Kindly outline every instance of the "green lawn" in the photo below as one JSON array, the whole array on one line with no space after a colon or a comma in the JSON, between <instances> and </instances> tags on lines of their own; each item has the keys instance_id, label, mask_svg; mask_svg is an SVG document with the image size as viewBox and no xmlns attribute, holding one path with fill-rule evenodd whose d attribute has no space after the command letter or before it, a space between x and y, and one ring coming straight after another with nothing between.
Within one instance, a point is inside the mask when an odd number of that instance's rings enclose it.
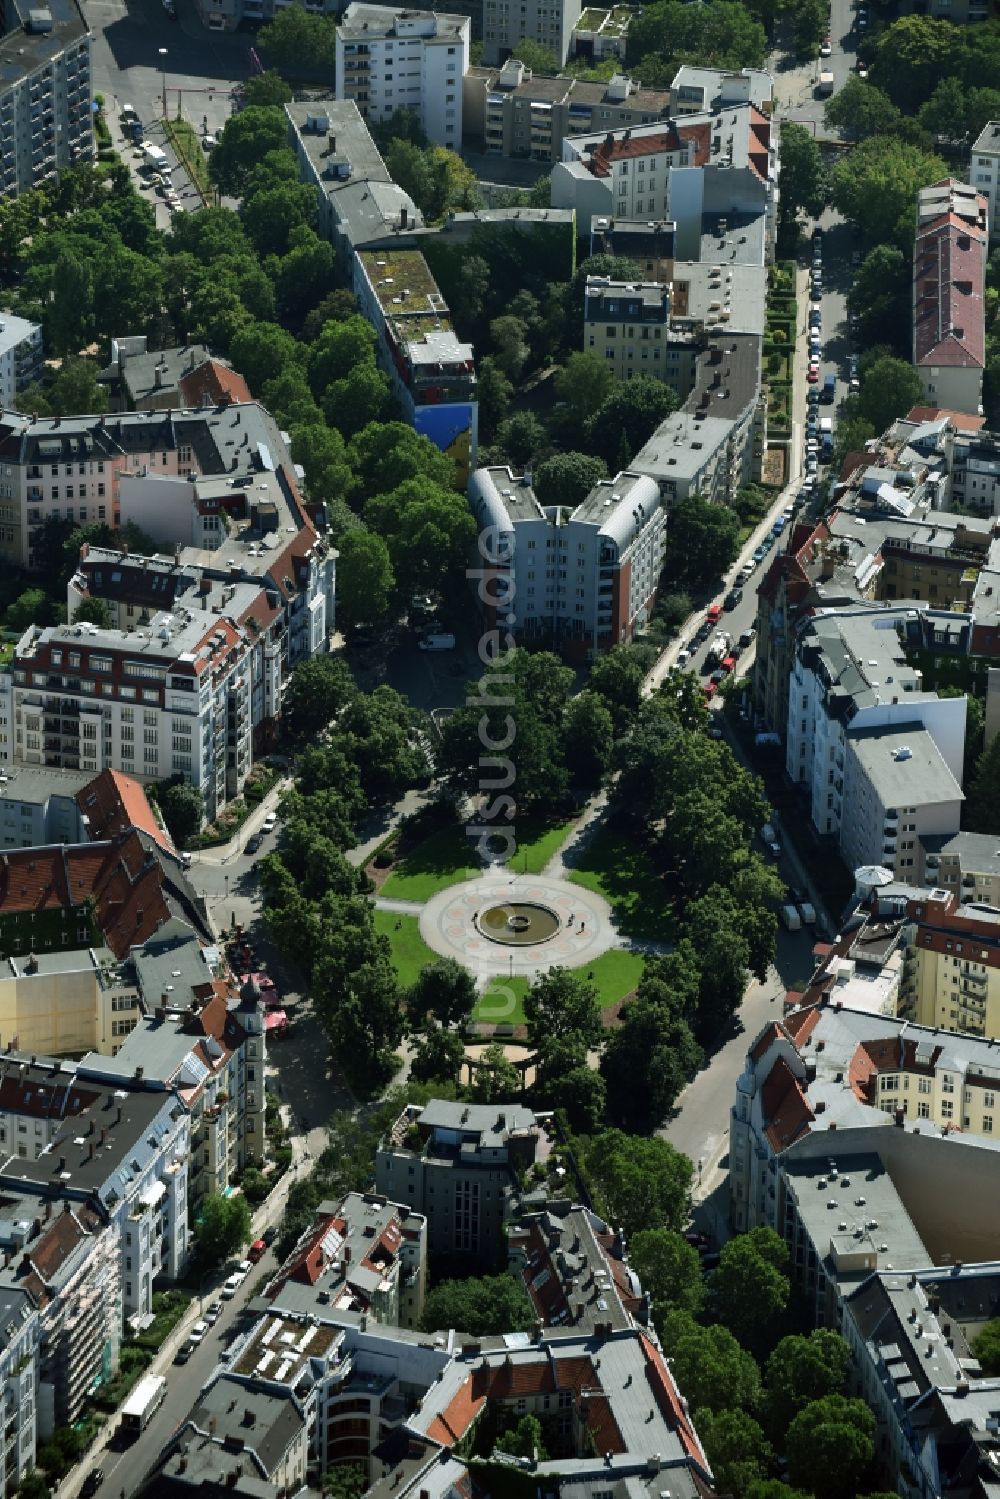
<instances>
[{"instance_id":1,"label":"green lawn","mask_svg":"<svg viewBox=\"0 0 1000 1499\"><path fill-rule=\"evenodd\" d=\"M511 865L512 872L521 873L540 874L566 839L572 824L571 820L554 823L543 823L533 820L514 825L518 841Z\"/></svg>"},{"instance_id":2,"label":"green lawn","mask_svg":"<svg viewBox=\"0 0 1000 1499\"><path fill-rule=\"evenodd\" d=\"M674 935L672 912L663 882L656 873L645 851L633 841L605 827L597 831L583 849L578 866L569 872L569 880L603 896L610 904L620 931L629 936L659 941L671 941Z\"/></svg>"},{"instance_id":3,"label":"green lawn","mask_svg":"<svg viewBox=\"0 0 1000 1499\"><path fill-rule=\"evenodd\" d=\"M527 978L520 976L497 976L492 978L481 996L472 1016L474 1021L496 1024L524 1024L525 1020L523 1005L524 997L529 986Z\"/></svg>"},{"instance_id":4,"label":"green lawn","mask_svg":"<svg viewBox=\"0 0 1000 1499\"><path fill-rule=\"evenodd\" d=\"M374 916L376 930L388 938L392 952L392 959L402 985L406 987L415 982L424 965L437 960L438 955L430 949L419 934L418 918L410 915L397 915L393 912L376 910Z\"/></svg>"},{"instance_id":5,"label":"green lawn","mask_svg":"<svg viewBox=\"0 0 1000 1499\"><path fill-rule=\"evenodd\" d=\"M461 827L447 827L433 834L409 851L389 876L379 893L387 898L424 902L441 889L460 881L474 877L482 869L475 867L474 843Z\"/></svg>"},{"instance_id":6,"label":"green lawn","mask_svg":"<svg viewBox=\"0 0 1000 1499\"><path fill-rule=\"evenodd\" d=\"M603 1009L616 1003L635 989L641 977L645 959L643 954L622 949L611 949L602 955L586 968L579 971L581 976L589 978L598 988Z\"/></svg>"},{"instance_id":7,"label":"green lawn","mask_svg":"<svg viewBox=\"0 0 1000 1499\"><path fill-rule=\"evenodd\" d=\"M389 876L379 893L387 898L424 902L437 892L455 883L475 877L484 871L475 856L475 844L462 827L448 827L433 834L407 853ZM555 853L567 835L571 822L545 823L527 820L514 826L515 835L520 834L511 865L512 872L540 873Z\"/></svg>"}]
</instances>

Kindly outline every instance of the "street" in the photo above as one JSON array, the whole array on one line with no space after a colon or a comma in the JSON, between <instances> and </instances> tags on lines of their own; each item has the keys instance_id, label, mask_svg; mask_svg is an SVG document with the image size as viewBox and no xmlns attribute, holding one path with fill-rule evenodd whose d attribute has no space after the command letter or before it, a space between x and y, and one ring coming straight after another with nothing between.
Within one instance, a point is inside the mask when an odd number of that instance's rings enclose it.
<instances>
[{"instance_id":1,"label":"street","mask_svg":"<svg viewBox=\"0 0 1000 1499\"><path fill-rule=\"evenodd\" d=\"M779 47L770 56L767 66L774 79L775 109L783 118L807 126L819 138L837 139L837 132L828 132L823 123L825 100L816 96L816 85L821 70L833 72L835 94L842 88L854 66L858 34L855 28L855 0L830 0L830 30L832 51L831 57L799 62L791 52Z\"/></svg>"}]
</instances>

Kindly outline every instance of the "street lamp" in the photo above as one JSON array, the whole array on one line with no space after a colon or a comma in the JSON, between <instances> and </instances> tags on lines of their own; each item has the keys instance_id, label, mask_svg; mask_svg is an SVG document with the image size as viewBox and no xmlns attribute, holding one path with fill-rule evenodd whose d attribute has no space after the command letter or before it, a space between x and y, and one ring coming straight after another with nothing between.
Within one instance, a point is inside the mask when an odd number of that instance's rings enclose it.
<instances>
[{"instance_id":1,"label":"street lamp","mask_svg":"<svg viewBox=\"0 0 1000 1499\"><path fill-rule=\"evenodd\" d=\"M166 87L165 78L166 60L168 49L165 47L160 47L158 51L161 61L162 85L162 115L165 121L167 114Z\"/></svg>"}]
</instances>

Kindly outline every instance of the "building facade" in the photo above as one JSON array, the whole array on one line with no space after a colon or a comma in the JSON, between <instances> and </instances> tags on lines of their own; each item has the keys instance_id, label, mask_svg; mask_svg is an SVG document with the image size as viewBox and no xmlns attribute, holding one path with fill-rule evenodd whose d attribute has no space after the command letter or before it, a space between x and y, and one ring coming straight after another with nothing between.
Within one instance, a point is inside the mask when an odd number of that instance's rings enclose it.
<instances>
[{"instance_id":1,"label":"building facade","mask_svg":"<svg viewBox=\"0 0 1000 1499\"><path fill-rule=\"evenodd\" d=\"M346 8L337 31L336 54L337 98L355 102L363 119L381 124L402 108L413 109L430 141L458 151L462 141L463 79L469 65L471 22L466 16L366 4L353 0Z\"/></svg>"},{"instance_id":2,"label":"building facade","mask_svg":"<svg viewBox=\"0 0 1000 1499\"><path fill-rule=\"evenodd\" d=\"M651 615L666 547L667 515L654 482L629 471L599 483L574 511L540 505L526 478L516 478L508 468L477 469L469 481L469 504L481 535L491 538L490 555L481 562L490 584L475 587L487 628L511 628L516 639L546 643L574 661L593 660L610 647L631 640ZM514 613L517 622L509 627L506 616Z\"/></svg>"},{"instance_id":3,"label":"building facade","mask_svg":"<svg viewBox=\"0 0 1000 1499\"><path fill-rule=\"evenodd\" d=\"M664 113L668 100L667 92L643 88L624 74L615 74L607 84L593 83L567 76L550 77L536 75L521 62L511 57L501 68L477 67L469 69L464 80L463 131L468 148L509 157L525 157L544 162L561 161L564 137L584 131L617 129L656 121Z\"/></svg>"},{"instance_id":4,"label":"building facade","mask_svg":"<svg viewBox=\"0 0 1000 1499\"><path fill-rule=\"evenodd\" d=\"M998 210L1000 203L1000 121L989 121L971 147L970 184L987 202L987 227L990 240L995 239L1000 231L998 224Z\"/></svg>"},{"instance_id":5,"label":"building facade","mask_svg":"<svg viewBox=\"0 0 1000 1499\"><path fill-rule=\"evenodd\" d=\"M0 198L13 198L54 178L61 169L93 159L94 154L90 61L90 31L77 0L49 0L45 6L32 7L24 0L10 0L0 17Z\"/></svg>"},{"instance_id":6,"label":"building facade","mask_svg":"<svg viewBox=\"0 0 1000 1499\"><path fill-rule=\"evenodd\" d=\"M913 255L913 359L928 404L974 414L982 410L982 383L985 366L985 269L987 254L987 199L973 188L950 178L918 192L916 236Z\"/></svg>"},{"instance_id":7,"label":"building facade","mask_svg":"<svg viewBox=\"0 0 1000 1499\"><path fill-rule=\"evenodd\" d=\"M500 1266L505 1260L501 1234L516 1188L517 1174L533 1162L539 1137L538 1121L530 1110L515 1104L501 1108L433 1100L422 1108L408 1105L378 1150L376 1160L376 1188L391 1199L426 1216L429 1255L445 1262L467 1265Z\"/></svg>"},{"instance_id":8,"label":"building facade","mask_svg":"<svg viewBox=\"0 0 1000 1499\"><path fill-rule=\"evenodd\" d=\"M387 249L383 251L358 251L354 258L354 289L361 311L376 329L378 358L388 373L407 420L452 459L458 481L467 482L478 444L478 399L473 347L455 334L448 308L420 251Z\"/></svg>"},{"instance_id":9,"label":"building facade","mask_svg":"<svg viewBox=\"0 0 1000 1499\"><path fill-rule=\"evenodd\" d=\"M592 216L647 220L668 219L675 223L677 256L688 261L702 259L702 239L712 227L723 238L732 220L763 218L768 254L772 250L776 225L778 169L776 136L768 116L748 102L725 112L721 129L714 115L704 113L621 130L565 137L561 159L551 173L551 202L554 207L575 207L581 231L588 233Z\"/></svg>"},{"instance_id":10,"label":"building facade","mask_svg":"<svg viewBox=\"0 0 1000 1499\"><path fill-rule=\"evenodd\" d=\"M528 0L516 7L507 0L483 0L483 23L484 61L491 66L503 65L521 40L531 40L550 50L559 68L565 64L570 54L574 29L581 16L582 0Z\"/></svg>"},{"instance_id":11,"label":"building facade","mask_svg":"<svg viewBox=\"0 0 1000 1499\"><path fill-rule=\"evenodd\" d=\"M4 310L0 310L0 409L15 405L17 393L40 377L43 367L43 341L41 325L17 316Z\"/></svg>"}]
</instances>

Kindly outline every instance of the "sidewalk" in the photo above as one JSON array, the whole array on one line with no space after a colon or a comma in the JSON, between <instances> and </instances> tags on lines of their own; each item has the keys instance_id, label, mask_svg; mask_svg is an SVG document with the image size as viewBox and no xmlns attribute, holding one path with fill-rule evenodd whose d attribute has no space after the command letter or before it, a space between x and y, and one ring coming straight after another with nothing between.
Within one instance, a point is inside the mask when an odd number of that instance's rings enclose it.
<instances>
[{"instance_id":1,"label":"sidewalk","mask_svg":"<svg viewBox=\"0 0 1000 1499\"><path fill-rule=\"evenodd\" d=\"M224 865L240 854L247 839L260 830L269 813L276 812L281 796L292 787L293 782L291 776L282 776L275 784L227 842L207 848L193 850L191 854L192 866L200 863Z\"/></svg>"}]
</instances>

